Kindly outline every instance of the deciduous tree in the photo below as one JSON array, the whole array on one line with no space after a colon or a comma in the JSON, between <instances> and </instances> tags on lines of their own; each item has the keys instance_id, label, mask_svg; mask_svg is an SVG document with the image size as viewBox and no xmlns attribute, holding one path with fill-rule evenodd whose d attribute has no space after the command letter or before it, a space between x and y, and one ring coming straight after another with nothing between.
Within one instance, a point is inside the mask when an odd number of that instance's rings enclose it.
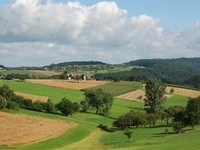
<instances>
[{"instance_id":1,"label":"deciduous tree","mask_svg":"<svg viewBox=\"0 0 200 150\"><path fill-rule=\"evenodd\" d=\"M102 89L97 89L93 90L93 89L91 90L86 90L85 93L85 101L82 101L81 103L84 108L84 110L87 110L89 108L95 109L96 113L96 114L100 114L106 116L108 115L109 111L110 110L112 106L113 98L109 93L105 93Z\"/></svg>"},{"instance_id":2,"label":"deciduous tree","mask_svg":"<svg viewBox=\"0 0 200 150\"><path fill-rule=\"evenodd\" d=\"M144 106L147 108L145 108L147 113L156 113L160 111L163 107L163 105L165 100L164 93L165 95L165 90L166 86L161 83L157 81L158 82L148 81L147 80L145 87L145 94L146 98L144 100Z\"/></svg>"}]
</instances>

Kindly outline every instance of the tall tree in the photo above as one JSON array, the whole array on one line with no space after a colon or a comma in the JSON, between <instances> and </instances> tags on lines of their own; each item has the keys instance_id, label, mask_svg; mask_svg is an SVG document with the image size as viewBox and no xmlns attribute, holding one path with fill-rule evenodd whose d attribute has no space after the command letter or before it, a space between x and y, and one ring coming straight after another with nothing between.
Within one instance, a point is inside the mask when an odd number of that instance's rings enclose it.
<instances>
[{"instance_id":1,"label":"tall tree","mask_svg":"<svg viewBox=\"0 0 200 150\"><path fill-rule=\"evenodd\" d=\"M147 113L156 113L160 111L163 107L163 106L165 99L164 95L165 93L165 88L167 87L160 82L156 81L157 82L150 81L146 81L145 90L145 94L146 98L144 100L144 106L146 107L145 109Z\"/></svg>"},{"instance_id":2,"label":"tall tree","mask_svg":"<svg viewBox=\"0 0 200 150\"><path fill-rule=\"evenodd\" d=\"M86 104L83 106L88 106L86 107L94 109L96 110L96 114L100 114L106 116L108 115L108 113L112 106L113 98L109 93L105 93L102 89L97 89L93 90L94 89L90 90L86 90L85 93L85 102L82 102L82 104Z\"/></svg>"},{"instance_id":3,"label":"tall tree","mask_svg":"<svg viewBox=\"0 0 200 150\"><path fill-rule=\"evenodd\" d=\"M196 98L194 98L189 100L187 104L186 109L187 118L188 120L187 119L188 124L192 126L193 128L195 124L200 124L200 96Z\"/></svg>"}]
</instances>

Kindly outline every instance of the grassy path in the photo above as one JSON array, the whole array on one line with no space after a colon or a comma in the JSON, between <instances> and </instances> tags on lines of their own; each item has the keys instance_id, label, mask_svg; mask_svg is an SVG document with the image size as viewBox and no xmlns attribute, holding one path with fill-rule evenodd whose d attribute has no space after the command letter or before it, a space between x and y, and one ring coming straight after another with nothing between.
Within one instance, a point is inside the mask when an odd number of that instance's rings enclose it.
<instances>
[{"instance_id":1,"label":"grassy path","mask_svg":"<svg viewBox=\"0 0 200 150\"><path fill-rule=\"evenodd\" d=\"M99 140L99 139L103 132L98 129L96 129L85 138L78 142L62 148L56 149L57 150L64 150L68 149L73 150L101 150L105 149L104 147L100 145Z\"/></svg>"}]
</instances>

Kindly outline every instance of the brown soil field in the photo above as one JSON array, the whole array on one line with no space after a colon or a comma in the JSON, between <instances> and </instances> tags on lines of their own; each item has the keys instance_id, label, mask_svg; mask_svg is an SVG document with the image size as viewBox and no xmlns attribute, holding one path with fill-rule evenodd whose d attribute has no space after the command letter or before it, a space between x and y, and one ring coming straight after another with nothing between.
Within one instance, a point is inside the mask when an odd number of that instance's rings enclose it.
<instances>
[{"instance_id":1,"label":"brown soil field","mask_svg":"<svg viewBox=\"0 0 200 150\"><path fill-rule=\"evenodd\" d=\"M200 96L200 91L193 90L181 88L173 87L167 87L166 90L167 93L169 93L171 89L174 89L174 94L186 96L191 97L196 97Z\"/></svg>"},{"instance_id":2,"label":"brown soil field","mask_svg":"<svg viewBox=\"0 0 200 150\"><path fill-rule=\"evenodd\" d=\"M6 145L10 147L27 144L40 141L52 137L58 136L63 133L75 127L77 125L75 124L69 123L62 121L37 117L24 115L20 114L13 114L2 112L0 112L0 145Z\"/></svg>"},{"instance_id":3,"label":"brown soil field","mask_svg":"<svg viewBox=\"0 0 200 150\"><path fill-rule=\"evenodd\" d=\"M42 102L47 102L47 101L49 98L45 96L41 96L30 94L23 93L19 92L14 92L15 94L23 97L26 98L31 99L34 103L34 101L38 101L38 100Z\"/></svg>"},{"instance_id":4,"label":"brown soil field","mask_svg":"<svg viewBox=\"0 0 200 150\"><path fill-rule=\"evenodd\" d=\"M32 72L38 73L51 76L54 75L60 75L61 73L53 71L49 71L41 70L29 70Z\"/></svg>"},{"instance_id":5,"label":"brown soil field","mask_svg":"<svg viewBox=\"0 0 200 150\"><path fill-rule=\"evenodd\" d=\"M145 98L145 91L141 90L135 90L137 91L133 91L119 96L116 97L119 98L120 98L133 101L143 102ZM168 94L165 95L168 99L171 95Z\"/></svg>"},{"instance_id":6,"label":"brown soil field","mask_svg":"<svg viewBox=\"0 0 200 150\"><path fill-rule=\"evenodd\" d=\"M108 83L108 81L95 81L91 80L87 81L79 80L81 81L69 80L58 80L42 79L30 79L32 80L27 80L25 81L35 84L37 84L51 86L64 88L78 90L85 89L97 86Z\"/></svg>"}]
</instances>

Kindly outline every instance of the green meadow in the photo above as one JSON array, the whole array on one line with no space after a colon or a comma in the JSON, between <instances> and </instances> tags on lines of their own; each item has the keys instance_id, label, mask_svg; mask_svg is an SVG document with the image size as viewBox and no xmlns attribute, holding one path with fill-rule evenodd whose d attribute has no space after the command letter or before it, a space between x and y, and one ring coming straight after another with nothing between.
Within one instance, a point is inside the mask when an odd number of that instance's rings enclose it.
<instances>
[{"instance_id":1,"label":"green meadow","mask_svg":"<svg viewBox=\"0 0 200 150\"><path fill-rule=\"evenodd\" d=\"M135 102L121 99L117 98L114 98L113 106L108 117L104 117L93 113L77 113L71 116L67 117L55 114L51 114L21 109L17 112L11 112L16 113L48 118L61 120L69 122L73 122L77 124L77 126L71 130L57 137L52 138L35 143L14 148L8 148L4 146L1 146L0 149L5 150L9 149L24 150L45 150L54 149L63 150L67 149L82 150L87 149L91 150L95 149L97 150L106 149L129 150L174 150L195 150L200 149L199 143L200 141L200 127L197 125L193 131L190 127L186 128L185 133L181 134L165 134L166 128L172 133L172 127L166 127L158 126L150 128L139 128L133 129L133 134L132 138L130 142L128 142L122 131L110 133L103 131L97 128L97 125L102 123L109 126L112 126L112 122L118 117L132 110L139 111L143 111L143 103ZM14 91L27 93L45 96L48 96L55 103L59 102L62 97L66 97L73 101L80 102L84 97L84 91L79 91L66 89L47 86L32 84L24 82L8 81L0 80L0 85L6 84ZM134 83L123 82L119 83L111 82L107 89L113 92L113 95L120 95L121 92L119 88L123 89L125 84L133 90L140 88L141 83ZM184 96L174 95L166 101L165 106L166 107L177 105L185 106L187 102L188 98ZM126 91L125 89L123 93Z\"/></svg>"},{"instance_id":2,"label":"green meadow","mask_svg":"<svg viewBox=\"0 0 200 150\"><path fill-rule=\"evenodd\" d=\"M119 82L110 82L106 84L94 87L93 89L100 88L109 93L113 96L117 96L123 94L128 93L128 92L136 90L141 87L142 83L141 85L141 82L137 82L125 81L121 81Z\"/></svg>"},{"instance_id":3,"label":"green meadow","mask_svg":"<svg viewBox=\"0 0 200 150\"><path fill-rule=\"evenodd\" d=\"M60 102L60 100L64 97L65 97L73 101L77 101L77 102L81 101L84 97L84 92L80 91L73 90L61 88L56 87L52 87L43 85L39 85L25 82L17 81L12 81L0 80L0 85L2 85L6 84L13 90L17 92L21 92L25 93L38 95L43 96L45 96L49 97L52 101L52 102L56 103Z\"/></svg>"}]
</instances>

